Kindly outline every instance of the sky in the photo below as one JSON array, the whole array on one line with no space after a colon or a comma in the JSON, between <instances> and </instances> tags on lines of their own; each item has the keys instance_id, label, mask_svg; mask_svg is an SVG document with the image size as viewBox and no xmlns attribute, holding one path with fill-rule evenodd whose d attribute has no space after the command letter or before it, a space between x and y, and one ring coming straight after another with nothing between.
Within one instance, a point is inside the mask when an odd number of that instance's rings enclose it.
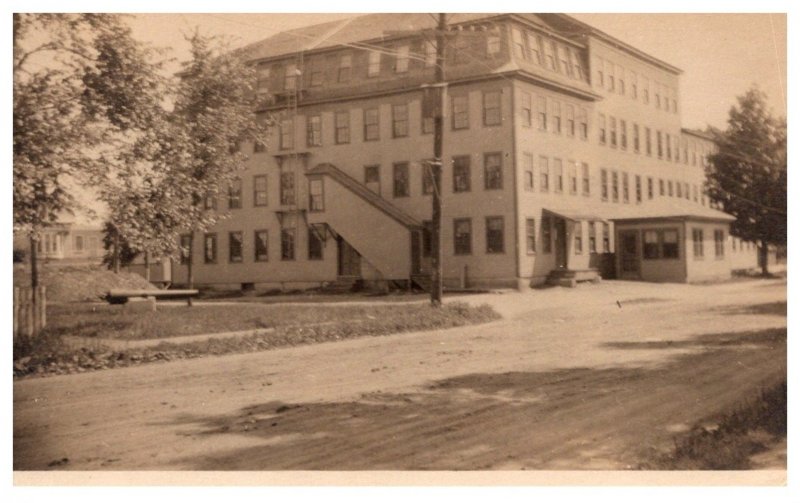
<instances>
[{"instance_id":1,"label":"sky","mask_svg":"<svg viewBox=\"0 0 800 503\"><path fill-rule=\"evenodd\" d=\"M681 77L682 126L703 129L708 124L724 129L729 111L735 100L754 84L767 94L770 107L776 115L786 115L787 37L787 16L783 14L571 14L577 18L647 53L682 69L684 73ZM188 44L183 36L197 27L202 33L226 36L235 47L266 38L277 32L317 23L350 17L353 13L327 14L209 14L183 13L179 14L136 14L129 18L135 37L156 46L171 48L173 57L182 60L188 59Z\"/></svg>"}]
</instances>

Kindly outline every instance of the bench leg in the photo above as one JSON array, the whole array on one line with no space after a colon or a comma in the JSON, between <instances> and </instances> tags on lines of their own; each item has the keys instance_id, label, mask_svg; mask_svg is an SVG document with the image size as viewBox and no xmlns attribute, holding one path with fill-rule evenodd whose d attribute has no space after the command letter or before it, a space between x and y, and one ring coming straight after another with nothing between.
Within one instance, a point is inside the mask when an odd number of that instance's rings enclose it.
<instances>
[{"instance_id":1,"label":"bench leg","mask_svg":"<svg viewBox=\"0 0 800 503\"><path fill-rule=\"evenodd\" d=\"M153 313L157 311L156 304L156 297L154 296L148 296L147 299L150 305L150 309Z\"/></svg>"}]
</instances>

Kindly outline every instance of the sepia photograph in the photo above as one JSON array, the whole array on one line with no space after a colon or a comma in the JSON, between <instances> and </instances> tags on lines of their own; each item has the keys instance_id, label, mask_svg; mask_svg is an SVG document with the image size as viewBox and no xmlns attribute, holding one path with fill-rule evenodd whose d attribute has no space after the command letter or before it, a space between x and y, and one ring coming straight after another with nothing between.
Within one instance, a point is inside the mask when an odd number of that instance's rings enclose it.
<instances>
[{"instance_id":1,"label":"sepia photograph","mask_svg":"<svg viewBox=\"0 0 800 503\"><path fill-rule=\"evenodd\" d=\"M95 13L16 10L13 15L13 275L13 485L602 485L787 486L787 13L329 12Z\"/></svg>"}]
</instances>

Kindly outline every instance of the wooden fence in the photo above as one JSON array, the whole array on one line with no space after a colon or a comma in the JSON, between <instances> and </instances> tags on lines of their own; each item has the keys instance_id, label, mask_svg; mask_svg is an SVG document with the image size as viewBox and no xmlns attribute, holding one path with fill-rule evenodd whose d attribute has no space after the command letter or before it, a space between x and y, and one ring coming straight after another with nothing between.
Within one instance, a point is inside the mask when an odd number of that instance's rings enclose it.
<instances>
[{"instance_id":1,"label":"wooden fence","mask_svg":"<svg viewBox=\"0 0 800 503\"><path fill-rule=\"evenodd\" d=\"M46 326L46 289L43 285L36 288L36 302L34 302L33 288L14 287L13 312L13 325L14 337L23 336L32 336Z\"/></svg>"}]
</instances>

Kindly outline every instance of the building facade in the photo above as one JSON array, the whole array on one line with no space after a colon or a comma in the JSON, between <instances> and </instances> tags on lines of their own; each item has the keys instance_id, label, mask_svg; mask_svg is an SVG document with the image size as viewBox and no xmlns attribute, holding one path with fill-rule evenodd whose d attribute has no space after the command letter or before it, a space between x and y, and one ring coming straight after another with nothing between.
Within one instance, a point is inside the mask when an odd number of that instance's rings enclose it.
<instances>
[{"instance_id":1,"label":"building facade","mask_svg":"<svg viewBox=\"0 0 800 503\"><path fill-rule=\"evenodd\" d=\"M703 193L704 166L714 144L702 133L681 128L680 69L563 14L451 14L444 71L447 82L441 195L443 200L442 241L445 286L526 287L544 282L555 271L600 271L614 277L619 266L615 220L647 214L654 218L674 214L716 221L725 233L724 248L731 249L726 215L710 207ZM258 71L257 91L263 104L256 113L274 118L277 125L261 143L240 145L249 156L249 163L224 200L207 201L207 209L231 215L195 242L193 261L197 284L225 288L308 288L344 278L391 284L423 283L430 272L430 223L433 186L426 162L433 152L433 120L426 89L435 79L434 19L426 14L373 14L283 33L243 49ZM172 267L173 283L186 282L187 265ZM650 211L666 205L673 208L664 215ZM689 281L689 275L657 279ZM636 235L643 253L645 235Z\"/></svg>"}]
</instances>

